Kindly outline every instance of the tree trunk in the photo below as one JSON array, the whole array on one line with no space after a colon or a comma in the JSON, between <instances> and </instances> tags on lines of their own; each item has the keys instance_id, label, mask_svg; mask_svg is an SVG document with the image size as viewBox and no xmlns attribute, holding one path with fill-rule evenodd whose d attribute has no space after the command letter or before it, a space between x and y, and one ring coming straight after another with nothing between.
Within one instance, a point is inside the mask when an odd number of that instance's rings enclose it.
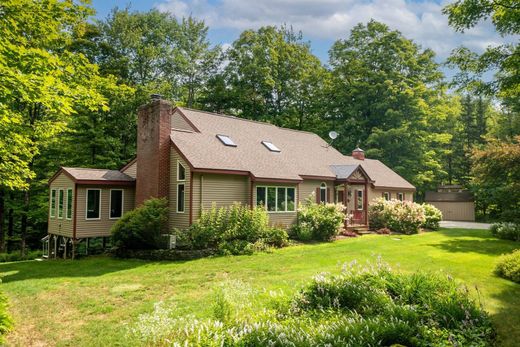
<instances>
[{"instance_id":1,"label":"tree trunk","mask_svg":"<svg viewBox=\"0 0 520 347\"><path fill-rule=\"evenodd\" d=\"M0 252L5 252L5 231L4 227L5 215L5 201L4 197L5 197L4 191L0 188Z\"/></svg>"},{"instance_id":2,"label":"tree trunk","mask_svg":"<svg viewBox=\"0 0 520 347\"><path fill-rule=\"evenodd\" d=\"M29 190L24 191L24 204L21 221L21 254L25 256L26 246L27 231L28 221L28 213L29 209L30 195Z\"/></svg>"},{"instance_id":3,"label":"tree trunk","mask_svg":"<svg viewBox=\"0 0 520 347\"><path fill-rule=\"evenodd\" d=\"M11 249L11 241L14 235L14 210L12 206L11 206L8 211L8 215L7 213L8 218L7 237L7 251L9 252ZM13 193L10 193L10 201L13 201Z\"/></svg>"}]
</instances>

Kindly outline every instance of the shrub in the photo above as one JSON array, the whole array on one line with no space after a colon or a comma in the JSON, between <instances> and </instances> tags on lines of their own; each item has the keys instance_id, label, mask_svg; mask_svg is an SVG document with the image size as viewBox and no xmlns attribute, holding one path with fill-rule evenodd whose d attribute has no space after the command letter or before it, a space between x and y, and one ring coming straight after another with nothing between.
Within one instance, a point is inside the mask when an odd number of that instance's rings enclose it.
<instances>
[{"instance_id":1,"label":"shrub","mask_svg":"<svg viewBox=\"0 0 520 347\"><path fill-rule=\"evenodd\" d=\"M42 256L42 251L38 250L36 251L30 251L26 253L26 254L22 256L21 252L17 251L18 252L6 253L0 253L0 262L11 262L18 261L33 260Z\"/></svg>"},{"instance_id":2,"label":"shrub","mask_svg":"<svg viewBox=\"0 0 520 347\"><path fill-rule=\"evenodd\" d=\"M497 238L511 240L516 241L520 241L520 224L508 222L502 222L500 223L496 223L492 225L490 229L492 234Z\"/></svg>"},{"instance_id":3,"label":"shrub","mask_svg":"<svg viewBox=\"0 0 520 347\"><path fill-rule=\"evenodd\" d=\"M239 204L235 204L229 207L216 208L214 204L211 209L202 212L201 218L186 230L182 231L178 231L179 240L190 248L197 249L213 248L219 250L221 254L250 254L258 250L264 250L269 247L281 247L287 244L288 237L287 233L284 229L270 227L268 223L268 216L266 211L260 207L252 209L247 206Z\"/></svg>"},{"instance_id":4,"label":"shrub","mask_svg":"<svg viewBox=\"0 0 520 347\"><path fill-rule=\"evenodd\" d=\"M298 223L293 230L294 236L298 239L304 241L312 240L325 241L330 241L337 235L343 223L345 216L343 212L344 210L344 206L340 204L318 204L308 200L298 208Z\"/></svg>"},{"instance_id":5,"label":"shrub","mask_svg":"<svg viewBox=\"0 0 520 347\"><path fill-rule=\"evenodd\" d=\"M116 247L126 249L154 249L159 248L163 234L167 233L168 227L167 223L168 219L168 207L167 200L163 198L161 199L154 198L146 201L139 207L124 214L113 226L111 230L112 238L112 244Z\"/></svg>"},{"instance_id":6,"label":"shrub","mask_svg":"<svg viewBox=\"0 0 520 347\"><path fill-rule=\"evenodd\" d=\"M423 206L419 204L407 201L392 200L388 201L381 198L374 201L369 207L369 220L370 226L374 229L388 228L392 231L408 234L416 234L425 221L425 214Z\"/></svg>"},{"instance_id":7,"label":"shrub","mask_svg":"<svg viewBox=\"0 0 520 347\"><path fill-rule=\"evenodd\" d=\"M495 333L488 316L474 300L470 298L469 293L446 275L417 272L409 274L394 271L381 261L374 265L362 266L352 262L340 275L319 275L297 294L291 298L261 291L254 291L244 283L236 281L230 282L216 290L212 307L213 318L197 319L191 316L181 316L171 309L157 305L152 313L141 315L136 324L128 332L143 345L206 346L349 346L490 346L494 345ZM262 295L269 295L269 303L262 307L258 299Z\"/></svg>"},{"instance_id":8,"label":"shrub","mask_svg":"<svg viewBox=\"0 0 520 347\"><path fill-rule=\"evenodd\" d=\"M0 294L0 343L4 342L4 336L11 330L12 326L12 321L7 311L8 311L7 306L7 301L6 297L2 294Z\"/></svg>"},{"instance_id":9,"label":"shrub","mask_svg":"<svg viewBox=\"0 0 520 347\"><path fill-rule=\"evenodd\" d=\"M513 253L501 256L499 259L495 269L495 272L500 276L515 282L520 283L520 249L516 249Z\"/></svg>"},{"instance_id":10,"label":"shrub","mask_svg":"<svg viewBox=\"0 0 520 347\"><path fill-rule=\"evenodd\" d=\"M427 229L434 230L435 230L439 229L440 225L440 221L442 220L442 213L439 209L434 206L430 204L422 204L422 206L424 210L425 217L425 221L422 226L423 227Z\"/></svg>"}]
</instances>

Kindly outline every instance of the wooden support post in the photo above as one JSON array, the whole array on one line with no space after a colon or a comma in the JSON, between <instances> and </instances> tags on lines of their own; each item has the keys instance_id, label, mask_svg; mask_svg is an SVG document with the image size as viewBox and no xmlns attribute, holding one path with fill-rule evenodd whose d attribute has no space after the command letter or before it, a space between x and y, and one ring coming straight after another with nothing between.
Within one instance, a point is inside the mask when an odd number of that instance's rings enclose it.
<instances>
[{"instance_id":1,"label":"wooden support post","mask_svg":"<svg viewBox=\"0 0 520 347\"><path fill-rule=\"evenodd\" d=\"M67 247L68 239L64 237L63 236L64 244L64 248L63 259L66 259L67 253Z\"/></svg>"},{"instance_id":2,"label":"wooden support post","mask_svg":"<svg viewBox=\"0 0 520 347\"><path fill-rule=\"evenodd\" d=\"M76 245L76 239L71 239L72 245L72 250L71 259L73 260L75 259Z\"/></svg>"},{"instance_id":3,"label":"wooden support post","mask_svg":"<svg viewBox=\"0 0 520 347\"><path fill-rule=\"evenodd\" d=\"M54 238L54 258L57 259L57 246L58 236L54 235L53 240Z\"/></svg>"}]
</instances>

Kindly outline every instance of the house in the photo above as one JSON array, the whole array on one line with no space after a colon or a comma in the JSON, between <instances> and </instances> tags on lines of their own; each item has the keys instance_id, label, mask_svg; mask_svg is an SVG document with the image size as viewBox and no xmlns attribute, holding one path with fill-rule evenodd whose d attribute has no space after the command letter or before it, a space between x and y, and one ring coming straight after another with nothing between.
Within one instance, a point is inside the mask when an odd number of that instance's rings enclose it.
<instances>
[{"instance_id":1,"label":"house","mask_svg":"<svg viewBox=\"0 0 520 347\"><path fill-rule=\"evenodd\" d=\"M227 206L236 202L251 206L262 206L268 213L271 224L287 227L296 222L298 204L310 197L318 202L342 202L352 216L349 226L364 226L368 225L367 210L369 202L375 198L412 200L415 187L378 160L366 159L363 150L356 148L350 157L343 155L314 133L277 127L271 124L178 107L157 97L139 109L138 124L137 157L120 170L110 170L62 167L49 181L50 190L48 239L50 252L56 254L58 249L70 249L77 242L87 241L91 238L109 236L111 226L124 213L152 197L167 197L170 206L169 223L171 228L187 228L199 217L202 211L213 206Z\"/></svg>"},{"instance_id":2,"label":"house","mask_svg":"<svg viewBox=\"0 0 520 347\"><path fill-rule=\"evenodd\" d=\"M425 195L425 202L438 208L442 212L444 220L457 221L475 221L475 207L473 194L469 191L464 189L461 185L442 185L438 187L437 191L427 191Z\"/></svg>"}]
</instances>

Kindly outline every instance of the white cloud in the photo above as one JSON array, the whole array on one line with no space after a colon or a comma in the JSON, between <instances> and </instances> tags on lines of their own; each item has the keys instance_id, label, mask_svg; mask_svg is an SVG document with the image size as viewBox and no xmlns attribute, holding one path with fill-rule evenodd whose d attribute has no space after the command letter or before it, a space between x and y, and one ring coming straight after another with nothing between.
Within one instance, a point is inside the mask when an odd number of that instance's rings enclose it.
<instances>
[{"instance_id":1,"label":"white cloud","mask_svg":"<svg viewBox=\"0 0 520 347\"><path fill-rule=\"evenodd\" d=\"M491 23L485 23L463 34L457 33L448 25L447 17L441 13L445 0L440 4L434 0L427 0L416 2L401 0L234 0L221 0L217 2L205 0L166 0L155 5L159 10L170 12L179 17L191 15L205 20L209 28L243 30L268 25L288 24L303 32L306 38L313 40L333 40L347 37L352 27L361 22L367 23L371 18L385 23L393 29L399 29L404 35L425 47L433 49L441 59L447 58L452 49L462 44L474 50L481 51L489 45L495 45L505 41L493 29Z\"/></svg>"}]
</instances>

